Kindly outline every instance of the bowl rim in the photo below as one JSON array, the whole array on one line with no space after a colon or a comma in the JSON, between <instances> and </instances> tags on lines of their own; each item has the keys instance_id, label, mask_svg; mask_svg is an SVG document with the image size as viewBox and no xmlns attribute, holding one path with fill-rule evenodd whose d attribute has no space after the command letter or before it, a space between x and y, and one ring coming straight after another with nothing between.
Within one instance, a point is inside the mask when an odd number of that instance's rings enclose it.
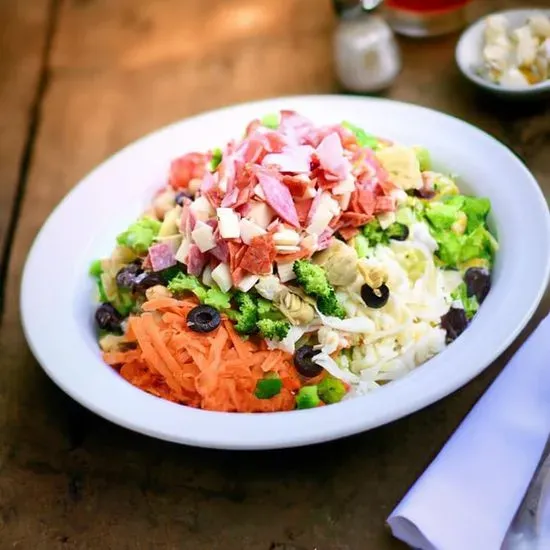
<instances>
[{"instance_id":1,"label":"bowl rim","mask_svg":"<svg viewBox=\"0 0 550 550\"><path fill-rule=\"evenodd\" d=\"M316 95L312 96L287 96L239 104L204 113L170 124L135 141L110 157L85 176L65 197L51 213L35 239L25 264L20 295L23 330L32 352L50 378L67 394L95 413L123 427L160 439L202 447L247 450L283 448L307 445L340 438L371 429L418 411L457 390L480 373L511 344L528 322L543 297L550 275L550 255L545 257L537 275L537 286L530 291L528 303L522 304L521 313L513 311L514 324L491 350L478 349L467 367L433 375L437 383L411 395L410 389L419 380L430 380L419 369L371 394L319 409L266 414L221 413L194 409L165 401L134 388L108 367L89 348L85 359L70 349L61 349L41 333L47 318L36 302L50 308L53 292L44 293L35 283L34 274L49 256L53 237L61 230L66 230L61 222L74 203L90 194L95 181L104 173L118 169L128 156L139 153L143 147L169 137L181 127L185 130L205 121L212 123L225 116L245 119L250 113L289 108L301 111L306 107L331 111L345 104L345 109L390 109L396 117L413 111L426 118L444 121L506 155L524 179L523 196L530 196L538 211L534 217L546 240L542 239L540 246L550 249L550 215L544 196L534 177L520 160L505 146L481 130L459 119L432 109L392 100L338 95ZM86 371L86 381L66 372L66 365L83 361L92 369L102 365L103 371ZM462 348L469 344L484 345L478 330L467 331L453 345L463 341ZM451 346L428 362L442 369L453 353ZM71 329L76 338L84 339L83 320L77 319L78 326ZM140 411L144 406L155 415L154 421ZM65 294L70 295L80 289L71 286ZM391 394L394 400L388 408L386 396ZM116 400L104 392L116 390ZM372 412L373 416L360 416L366 411ZM484 315L488 320L489 310Z\"/></svg>"},{"instance_id":2,"label":"bowl rim","mask_svg":"<svg viewBox=\"0 0 550 550\"><path fill-rule=\"evenodd\" d=\"M469 80L475 84L483 88L503 95L518 96L524 96L535 95L550 90L550 79L531 85L527 88L513 88L496 84L485 79L475 73L471 68L467 66L464 57L464 51L468 42L473 39L474 34L483 23L488 16L497 15L519 15L537 12L543 12L550 17L550 8L523 8L499 10L482 16L470 24L461 34L455 48L455 61L461 73Z\"/></svg>"}]
</instances>

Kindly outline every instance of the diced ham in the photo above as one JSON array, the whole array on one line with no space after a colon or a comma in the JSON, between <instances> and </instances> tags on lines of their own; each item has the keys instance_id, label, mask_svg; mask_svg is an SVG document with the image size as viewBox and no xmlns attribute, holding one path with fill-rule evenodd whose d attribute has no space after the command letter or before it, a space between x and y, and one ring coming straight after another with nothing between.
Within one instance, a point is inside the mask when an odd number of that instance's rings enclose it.
<instances>
[{"instance_id":1,"label":"diced ham","mask_svg":"<svg viewBox=\"0 0 550 550\"><path fill-rule=\"evenodd\" d=\"M216 246L210 250L210 254L221 262L227 262L229 258L229 250L228 245L226 241L220 238L217 242Z\"/></svg>"},{"instance_id":2,"label":"diced ham","mask_svg":"<svg viewBox=\"0 0 550 550\"><path fill-rule=\"evenodd\" d=\"M199 247L195 244L191 244L189 248L187 259L187 272L191 275L199 276L202 272L207 260L206 255L200 251Z\"/></svg>"},{"instance_id":3,"label":"diced ham","mask_svg":"<svg viewBox=\"0 0 550 550\"><path fill-rule=\"evenodd\" d=\"M332 237L334 233L334 229L328 227L319 235L317 243L317 251L323 250L329 247L332 240Z\"/></svg>"},{"instance_id":4,"label":"diced ham","mask_svg":"<svg viewBox=\"0 0 550 550\"><path fill-rule=\"evenodd\" d=\"M232 207L234 206L237 201L239 194L239 190L236 186L232 190L226 193L221 203L221 207L225 208Z\"/></svg>"},{"instance_id":5,"label":"diced ham","mask_svg":"<svg viewBox=\"0 0 550 550\"><path fill-rule=\"evenodd\" d=\"M316 151L321 167L326 171L337 177L340 180L344 180L348 177L351 170L351 164L344 155L342 145L339 137L337 133L333 132L323 139L317 148Z\"/></svg>"},{"instance_id":6,"label":"diced ham","mask_svg":"<svg viewBox=\"0 0 550 550\"><path fill-rule=\"evenodd\" d=\"M161 271L177 264L172 247L167 243L158 243L150 246L148 253L153 271Z\"/></svg>"},{"instance_id":7,"label":"diced ham","mask_svg":"<svg viewBox=\"0 0 550 550\"><path fill-rule=\"evenodd\" d=\"M263 191L266 197L266 200L269 205L281 218L294 227L300 227L298 215L292 197L288 188L284 185L274 176L264 171L258 171L258 178Z\"/></svg>"},{"instance_id":8,"label":"diced ham","mask_svg":"<svg viewBox=\"0 0 550 550\"><path fill-rule=\"evenodd\" d=\"M279 132L287 137L288 141L297 144L302 144L305 136L310 132L313 127L312 121L300 115L293 111L286 110L282 110L281 113L279 128Z\"/></svg>"},{"instance_id":9,"label":"diced ham","mask_svg":"<svg viewBox=\"0 0 550 550\"><path fill-rule=\"evenodd\" d=\"M290 175L284 175L282 179L284 185L286 185L289 190L291 194L294 198L303 198L311 182L307 176L301 175L294 176Z\"/></svg>"},{"instance_id":10,"label":"diced ham","mask_svg":"<svg viewBox=\"0 0 550 550\"><path fill-rule=\"evenodd\" d=\"M213 174L211 172L207 171L205 173L200 186L200 190L201 194L205 194L214 189L216 184Z\"/></svg>"},{"instance_id":11,"label":"diced ham","mask_svg":"<svg viewBox=\"0 0 550 550\"><path fill-rule=\"evenodd\" d=\"M306 145L304 146L295 146L285 147L281 153L276 153L267 155L263 158L262 165L265 166L276 166L281 172L309 174L310 168L311 157L314 150L311 146Z\"/></svg>"},{"instance_id":12,"label":"diced ham","mask_svg":"<svg viewBox=\"0 0 550 550\"><path fill-rule=\"evenodd\" d=\"M182 156L174 160L170 165L169 184L173 189L178 190L187 188L191 180L195 178L202 179L207 171L208 156L201 153L193 152Z\"/></svg>"}]
</instances>

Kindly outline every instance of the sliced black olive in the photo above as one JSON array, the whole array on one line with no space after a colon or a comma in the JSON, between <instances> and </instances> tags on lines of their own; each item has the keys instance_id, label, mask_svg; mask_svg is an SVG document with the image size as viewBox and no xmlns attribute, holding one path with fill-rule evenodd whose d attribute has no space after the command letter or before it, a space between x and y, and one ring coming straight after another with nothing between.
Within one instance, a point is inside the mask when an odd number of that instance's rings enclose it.
<instances>
[{"instance_id":1,"label":"sliced black olive","mask_svg":"<svg viewBox=\"0 0 550 550\"><path fill-rule=\"evenodd\" d=\"M220 325L221 321L221 316L217 310L207 305L201 305L194 308L188 313L187 320L187 325L194 331L203 333L212 331Z\"/></svg>"},{"instance_id":2,"label":"sliced black olive","mask_svg":"<svg viewBox=\"0 0 550 550\"><path fill-rule=\"evenodd\" d=\"M386 284L384 284L378 288L374 289L367 284L364 284L361 288L361 296L366 305L371 308L377 309L383 307L387 302L389 298L389 289Z\"/></svg>"},{"instance_id":3,"label":"sliced black olive","mask_svg":"<svg viewBox=\"0 0 550 550\"><path fill-rule=\"evenodd\" d=\"M117 332L121 330L122 317L112 304L108 303L103 303L96 309L95 318L96 322L99 328L110 332Z\"/></svg>"},{"instance_id":4,"label":"sliced black olive","mask_svg":"<svg viewBox=\"0 0 550 550\"><path fill-rule=\"evenodd\" d=\"M449 311L441 319L441 327L446 331L447 335L446 339L448 344L453 341L468 327L468 320L464 309L451 307Z\"/></svg>"},{"instance_id":5,"label":"sliced black olive","mask_svg":"<svg viewBox=\"0 0 550 550\"><path fill-rule=\"evenodd\" d=\"M117 285L121 288L130 289L134 286L136 278L142 271L140 264L136 263L132 263L124 267L119 270L116 276L116 281Z\"/></svg>"},{"instance_id":6,"label":"sliced black olive","mask_svg":"<svg viewBox=\"0 0 550 550\"><path fill-rule=\"evenodd\" d=\"M464 276L464 280L467 288L467 295L470 297L475 296L480 304L483 302L491 288L491 277L488 269L476 267L472 267L467 270Z\"/></svg>"},{"instance_id":7,"label":"sliced black olive","mask_svg":"<svg viewBox=\"0 0 550 550\"><path fill-rule=\"evenodd\" d=\"M436 194L437 193L433 190L428 188L423 188L419 189L415 189L413 194L417 197L424 199L432 199Z\"/></svg>"},{"instance_id":8,"label":"sliced black olive","mask_svg":"<svg viewBox=\"0 0 550 550\"><path fill-rule=\"evenodd\" d=\"M134 292L143 293L149 288L158 285L164 285L164 281L162 277L157 273L151 272L144 272L136 276L134 281L133 288Z\"/></svg>"},{"instance_id":9,"label":"sliced black olive","mask_svg":"<svg viewBox=\"0 0 550 550\"><path fill-rule=\"evenodd\" d=\"M401 223L395 222L389 226L386 230L386 235L391 239L399 241L403 241L407 239L409 235L409 229L407 225Z\"/></svg>"},{"instance_id":10,"label":"sliced black olive","mask_svg":"<svg viewBox=\"0 0 550 550\"><path fill-rule=\"evenodd\" d=\"M183 191L179 191L175 196L175 201L177 205L182 206L184 205L185 199L192 199L193 197L189 192Z\"/></svg>"},{"instance_id":11,"label":"sliced black olive","mask_svg":"<svg viewBox=\"0 0 550 550\"><path fill-rule=\"evenodd\" d=\"M313 357L321 352L318 350L314 350L312 346L304 345L296 350L294 356L294 364L297 371L303 376L307 378L312 378L322 373L323 367L313 362Z\"/></svg>"}]
</instances>

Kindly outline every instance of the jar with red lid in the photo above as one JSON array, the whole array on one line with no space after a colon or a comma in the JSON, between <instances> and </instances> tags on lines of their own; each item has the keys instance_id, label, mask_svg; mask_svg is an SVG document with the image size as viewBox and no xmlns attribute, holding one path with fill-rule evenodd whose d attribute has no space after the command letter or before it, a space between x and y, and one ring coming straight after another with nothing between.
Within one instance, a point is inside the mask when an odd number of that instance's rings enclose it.
<instances>
[{"instance_id":1,"label":"jar with red lid","mask_svg":"<svg viewBox=\"0 0 550 550\"><path fill-rule=\"evenodd\" d=\"M387 20L396 33L408 36L416 37L435 36L455 32L465 27L469 20L469 12L474 0L386 0L384 3Z\"/></svg>"}]
</instances>

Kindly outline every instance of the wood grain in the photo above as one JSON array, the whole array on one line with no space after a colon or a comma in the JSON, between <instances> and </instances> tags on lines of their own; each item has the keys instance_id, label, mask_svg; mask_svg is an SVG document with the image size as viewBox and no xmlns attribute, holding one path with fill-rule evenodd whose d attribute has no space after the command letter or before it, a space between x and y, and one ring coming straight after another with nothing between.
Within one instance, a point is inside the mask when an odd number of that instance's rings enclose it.
<instances>
[{"instance_id":1,"label":"wood grain","mask_svg":"<svg viewBox=\"0 0 550 550\"><path fill-rule=\"evenodd\" d=\"M140 135L182 117L227 104L278 95L337 91L331 60L332 19L328 0L237 1L206 0L134 2L129 0L67 0L62 3L49 68L52 80L43 99L41 119L9 269L5 320L0 335L0 531L1 548L68 549L303 550L378 550L403 548L384 529L384 519L437 452L550 304L547 298L533 322L508 352L474 381L446 399L414 415L368 433L334 443L288 451L248 453L205 451L159 442L127 431L92 415L64 395L46 377L28 351L20 326L18 305L19 281L26 253L38 229L57 202L93 166ZM532 168L550 197L550 114L546 105L504 107L481 96L460 78L452 60L456 36L427 41L402 40L405 68L387 96L437 108L479 125L513 148ZM52 336L62 340L63 327L52 327Z\"/></svg>"},{"instance_id":2,"label":"wood grain","mask_svg":"<svg viewBox=\"0 0 550 550\"><path fill-rule=\"evenodd\" d=\"M48 27L49 0L31 0L25 3L5 1L0 1L0 106L1 110L0 123L0 290L3 285L9 245L13 225L21 173L25 171L30 150L28 146L32 131L32 123L35 118L41 78L43 54Z\"/></svg>"}]
</instances>

